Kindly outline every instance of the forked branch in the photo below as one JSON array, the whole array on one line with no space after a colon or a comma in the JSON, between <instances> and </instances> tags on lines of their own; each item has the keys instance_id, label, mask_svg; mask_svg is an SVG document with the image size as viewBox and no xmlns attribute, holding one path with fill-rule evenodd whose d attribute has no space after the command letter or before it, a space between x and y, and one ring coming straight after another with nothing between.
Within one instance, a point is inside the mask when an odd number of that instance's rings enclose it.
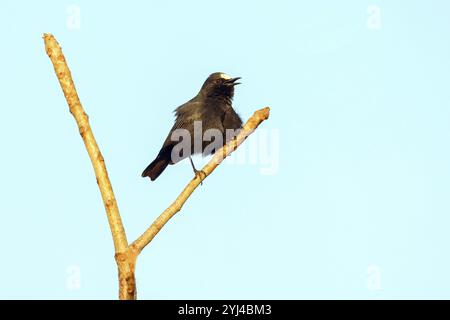
<instances>
[{"instance_id":1,"label":"forked branch","mask_svg":"<svg viewBox=\"0 0 450 320\"><path fill-rule=\"evenodd\" d=\"M237 137L218 150L211 160L202 169L205 176L197 176L192 179L176 199L151 225L139 238L129 246L121 219L116 199L109 179L104 160L95 139L86 114L81 104L65 58L57 41L51 34L43 34L46 51L52 63L70 110L78 126L80 133L93 166L98 186L102 197L113 239L115 250L115 256L118 267L119 277L119 299L136 299L136 287L134 271L137 257L144 247L148 245L165 224L180 210L189 197L202 181L213 172L222 161L226 157L239 147L242 142L258 127L260 123L269 117L270 109L267 107L255 112L246 123Z\"/></svg>"}]
</instances>

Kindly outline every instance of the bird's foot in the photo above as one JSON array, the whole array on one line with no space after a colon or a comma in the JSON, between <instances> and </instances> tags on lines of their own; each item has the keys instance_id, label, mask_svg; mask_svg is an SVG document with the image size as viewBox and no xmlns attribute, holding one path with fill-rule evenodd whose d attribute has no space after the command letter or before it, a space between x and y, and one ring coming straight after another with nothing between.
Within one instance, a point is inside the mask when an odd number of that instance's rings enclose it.
<instances>
[{"instance_id":1,"label":"bird's foot","mask_svg":"<svg viewBox=\"0 0 450 320\"><path fill-rule=\"evenodd\" d=\"M195 178L199 178L200 180L201 185L202 185L202 181L206 178L206 173L202 170L196 170L195 168L194 172L195 174Z\"/></svg>"}]
</instances>

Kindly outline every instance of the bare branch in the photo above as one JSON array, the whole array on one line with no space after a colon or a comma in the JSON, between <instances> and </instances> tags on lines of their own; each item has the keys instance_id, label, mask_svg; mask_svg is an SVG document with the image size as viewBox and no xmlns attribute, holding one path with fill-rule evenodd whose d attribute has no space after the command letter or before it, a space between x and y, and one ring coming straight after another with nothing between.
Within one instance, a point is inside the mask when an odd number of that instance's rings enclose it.
<instances>
[{"instance_id":1,"label":"bare branch","mask_svg":"<svg viewBox=\"0 0 450 320\"><path fill-rule=\"evenodd\" d=\"M237 137L218 150L212 159L202 170L204 177L197 176L193 179L189 183L171 206L166 209L140 237L129 246L112 187L109 179L104 160L95 139L86 114L80 102L77 92L64 56L56 39L50 34L43 34L46 51L53 65L58 79L72 114L75 119L93 167L98 185L104 204L114 243L116 260L119 273L119 299L136 299L135 265L137 257L144 247L149 244L156 235L167 222L172 217L178 212L189 197L201 182L214 171L217 166L230 154L257 128L260 123L268 118L270 110L268 107L257 111L247 122Z\"/></svg>"},{"instance_id":2,"label":"bare branch","mask_svg":"<svg viewBox=\"0 0 450 320\"><path fill-rule=\"evenodd\" d=\"M165 224L180 210L189 197L202 181L214 171L220 163L238 147L259 125L264 120L268 119L270 112L270 108L266 107L255 112L251 118L246 123L238 136L216 152L212 159L203 167L202 172L206 175L201 179L199 175L192 179L176 199L152 224L139 238L130 245L131 247L139 252L147 245L148 245Z\"/></svg>"},{"instance_id":3,"label":"bare branch","mask_svg":"<svg viewBox=\"0 0 450 320\"><path fill-rule=\"evenodd\" d=\"M46 51L51 61L68 104L70 111L75 119L79 129L80 134L82 138L94 169L98 186L100 190L112 234L116 253L125 251L128 245L124 228L122 223L117 204L108 175L104 160L93 134L89 122L88 117L83 108L79 99L71 74L60 46L52 34L44 34L43 39L44 39Z\"/></svg>"}]
</instances>

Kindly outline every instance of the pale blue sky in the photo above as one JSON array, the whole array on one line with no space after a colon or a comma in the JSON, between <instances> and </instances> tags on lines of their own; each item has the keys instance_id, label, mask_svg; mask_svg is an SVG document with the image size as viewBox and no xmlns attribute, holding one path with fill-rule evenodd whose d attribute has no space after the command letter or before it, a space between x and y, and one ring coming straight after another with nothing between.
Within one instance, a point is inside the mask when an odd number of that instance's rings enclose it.
<instances>
[{"instance_id":1,"label":"pale blue sky","mask_svg":"<svg viewBox=\"0 0 450 320\"><path fill-rule=\"evenodd\" d=\"M269 299L332 298L450 298L449 218L450 208L450 89L449 3L445 1L163 1L0 1L1 58L0 93L2 152L0 163L0 239L3 261L0 265L0 298L115 299L117 295L116 269L110 232L90 163L43 46L42 32L54 33L63 48L81 98L106 161L129 239L134 240L170 203L193 175L188 163L171 167L155 182L140 178L140 173L156 154L173 121L172 110L195 95L206 77L217 70L244 78L236 93L235 107L245 120L257 109L268 104L272 109L271 117L260 129L279 134L278 171L272 175L261 175L261 164L222 165L191 197L181 212L171 220L139 258L137 267L138 297L148 299L265 298ZM81 9L80 29L67 28L67 7L73 3ZM379 22L370 18L369 5L376 5L381 14ZM80 272L80 288L71 286L71 271Z\"/></svg>"}]
</instances>

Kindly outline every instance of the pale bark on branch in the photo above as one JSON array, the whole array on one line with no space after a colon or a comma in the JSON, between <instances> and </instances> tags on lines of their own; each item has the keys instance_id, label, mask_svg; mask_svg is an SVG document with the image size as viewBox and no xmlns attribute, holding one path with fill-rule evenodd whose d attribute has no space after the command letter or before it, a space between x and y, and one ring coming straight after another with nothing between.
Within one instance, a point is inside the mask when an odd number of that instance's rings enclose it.
<instances>
[{"instance_id":1,"label":"pale bark on branch","mask_svg":"<svg viewBox=\"0 0 450 320\"><path fill-rule=\"evenodd\" d=\"M115 251L115 256L118 267L119 279L119 299L136 299L135 266L137 257L144 247L148 245L165 224L180 210L189 197L202 181L216 169L218 165L242 143L259 125L263 121L268 119L270 111L268 107L256 111L246 123L237 137L218 150L211 160L202 168L203 176L198 175L191 180L177 198L151 225L141 236L130 245L128 243L113 190L109 179L104 160L95 139L86 114L81 104L69 69L59 44L51 34L43 34L46 51L52 63L70 110L78 126L79 131L88 153L94 170L98 186L102 197L113 239Z\"/></svg>"}]
</instances>

